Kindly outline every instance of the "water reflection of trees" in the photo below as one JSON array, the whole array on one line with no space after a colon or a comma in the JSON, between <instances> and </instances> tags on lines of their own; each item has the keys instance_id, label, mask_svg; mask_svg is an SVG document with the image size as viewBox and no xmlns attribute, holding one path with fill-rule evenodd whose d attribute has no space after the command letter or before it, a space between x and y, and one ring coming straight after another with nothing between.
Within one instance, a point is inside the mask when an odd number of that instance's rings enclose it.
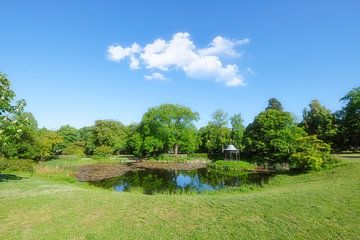
<instances>
[{"instance_id":1,"label":"water reflection of trees","mask_svg":"<svg viewBox=\"0 0 360 240\"><path fill-rule=\"evenodd\" d=\"M227 186L237 186L249 184L261 184L269 178L269 176L260 174L256 174L247 172L231 171L208 171L207 169L203 169L198 172L198 174L199 180L210 185L216 189L221 189Z\"/></svg>"},{"instance_id":2,"label":"water reflection of trees","mask_svg":"<svg viewBox=\"0 0 360 240\"><path fill-rule=\"evenodd\" d=\"M212 171L205 169L201 169L189 171L177 171L158 169L143 169L141 170L128 172L122 176L104 180L94 183L94 185L105 188L118 188L124 191L130 191L132 188L137 189L141 188L144 194L165 193L178 193L194 191L198 192L215 189L221 189L230 186L238 186L248 184L261 184L269 179L269 175L254 174L246 172L222 171ZM180 183L177 181L179 176L186 178Z\"/></svg>"}]
</instances>

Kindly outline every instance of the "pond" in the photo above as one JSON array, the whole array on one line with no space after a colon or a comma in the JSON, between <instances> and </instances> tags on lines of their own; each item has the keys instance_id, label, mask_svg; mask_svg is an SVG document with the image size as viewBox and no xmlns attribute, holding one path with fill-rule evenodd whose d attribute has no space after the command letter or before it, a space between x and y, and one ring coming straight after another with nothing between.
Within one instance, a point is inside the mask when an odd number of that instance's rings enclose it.
<instances>
[{"instance_id":1,"label":"pond","mask_svg":"<svg viewBox=\"0 0 360 240\"><path fill-rule=\"evenodd\" d=\"M235 173L212 171L205 168L187 171L179 170L157 169L139 169L127 172L121 176L90 182L93 185L104 188L113 189L120 192L139 191L145 194L166 193L171 194L175 193L198 192L211 191L223 189L245 185L252 184L260 185L266 183L269 179L271 175L270 174L250 173L247 172Z\"/></svg>"}]
</instances>

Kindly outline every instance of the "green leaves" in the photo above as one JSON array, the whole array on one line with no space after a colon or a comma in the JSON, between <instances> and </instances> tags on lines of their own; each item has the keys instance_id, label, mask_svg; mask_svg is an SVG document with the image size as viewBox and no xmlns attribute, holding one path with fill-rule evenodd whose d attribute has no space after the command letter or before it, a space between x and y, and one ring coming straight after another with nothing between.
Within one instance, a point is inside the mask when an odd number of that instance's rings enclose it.
<instances>
[{"instance_id":1,"label":"green leaves","mask_svg":"<svg viewBox=\"0 0 360 240\"><path fill-rule=\"evenodd\" d=\"M295 122L290 113L273 109L269 109L262 112L254 118L254 122L247 127L245 131L244 141L246 144L246 152L257 160L257 162L263 163L267 163L271 165L286 162L293 151L294 153L295 140L300 137L305 135L304 131L301 128L297 127Z\"/></svg>"},{"instance_id":2,"label":"green leaves","mask_svg":"<svg viewBox=\"0 0 360 240\"><path fill-rule=\"evenodd\" d=\"M300 168L306 170L320 170L320 169L328 158L330 158L330 146L319 139L315 135L303 137L296 139L295 145L296 147L295 151L290 158L292 163L295 167Z\"/></svg>"},{"instance_id":3,"label":"green leaves","mask_svg":"<svg viewBox=\"0 0 360 240\"><path fill-rule=\"evenodd\" d=\"M166 152L171 149L176 155L178 151L189 153L187 152L192 152L197 148L196 133L196 129L193 122L199 119L198 113L192 111L190 108L175 104L163 104L157 107L151 108L144 114L140 127L140 132L144 141L143 147L145 152L149 154L154 154L157 152Z\"/></svg>"},{"instance_id":4,"label":"green leaves","mask_svg":"<svg viewBox=\"0 0 360 240\"><path fill-rule=\"evenodd\" d=\"M338 131L338 127L336 123L335 117L331 114L330 110L327 109L323 106L317 100L313 100L309 105L309 109L305 109L303 113L303 120L301 124L306 132L310 135L317 135L319 139L329 143L333 142L334 138Z\"/></svg>"}]
</instances>

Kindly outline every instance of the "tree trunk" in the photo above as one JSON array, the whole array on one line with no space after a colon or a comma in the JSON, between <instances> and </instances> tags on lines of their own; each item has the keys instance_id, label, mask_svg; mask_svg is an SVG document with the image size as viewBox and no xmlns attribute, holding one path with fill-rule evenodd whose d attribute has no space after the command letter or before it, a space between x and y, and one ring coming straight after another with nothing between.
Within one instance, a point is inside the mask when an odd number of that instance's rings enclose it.
<instances>
[{"instance_id":1,"label":"tree trunk","mask_svg":"<svg viewBox=\"0 0 360 240\"><path fill-rule=\"evenodd\" d=\"M174 153L176 157L178 153L178 146L179 148L178 144L175 144L174 147Z\"/></svg>"}]
</instances>

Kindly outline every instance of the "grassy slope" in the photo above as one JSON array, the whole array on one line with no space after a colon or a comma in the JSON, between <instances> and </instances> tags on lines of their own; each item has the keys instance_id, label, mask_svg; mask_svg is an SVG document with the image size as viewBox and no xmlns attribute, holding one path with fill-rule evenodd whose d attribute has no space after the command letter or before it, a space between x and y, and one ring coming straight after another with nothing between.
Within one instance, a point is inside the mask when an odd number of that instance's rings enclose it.
<instances>
[{"instance_id":1,"label":"grassy slope","mask_svg":"<svg viewBox=\"0 0 360 240\"><path fill-rule=\"evenodd\" d=\"M29 176L20 180L0 181L0 239L151 239L294 239L356 239L360 234L360 157L347 160L348 164L334 169L295 176L280 176L275 179L273 184L259 191L233 194L197 195L158 195L152 196L130 193L120 193L56 181L52 181L42 176Z\"/></svg>"}]
</instances>

